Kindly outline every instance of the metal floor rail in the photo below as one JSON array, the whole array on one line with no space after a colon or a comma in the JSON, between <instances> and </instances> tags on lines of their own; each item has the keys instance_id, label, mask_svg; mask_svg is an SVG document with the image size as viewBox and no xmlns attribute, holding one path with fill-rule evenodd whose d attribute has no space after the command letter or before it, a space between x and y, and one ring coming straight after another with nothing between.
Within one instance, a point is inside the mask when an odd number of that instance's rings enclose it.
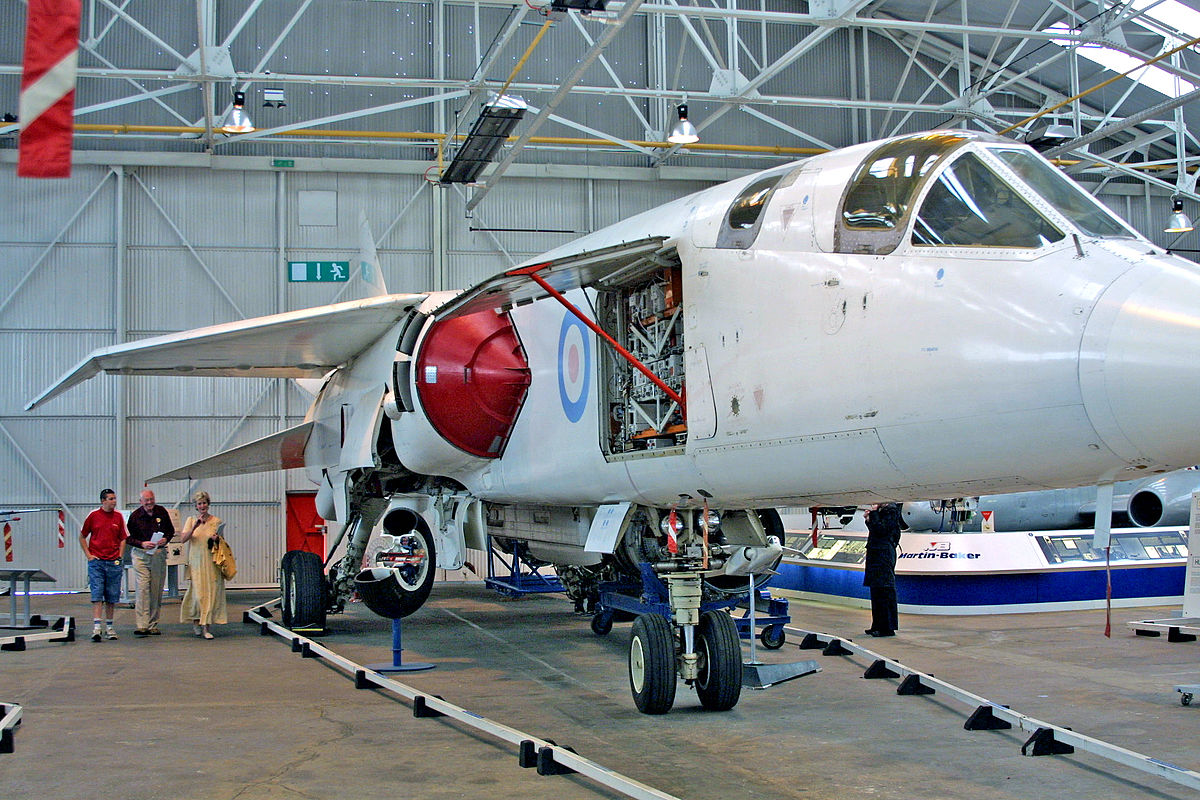
<instances>
[{"instance_id":1,"label":"metal floor rail","mask_svg":"<svg viewBox=\"0 0 1200 800\"><path fill-rule=\"evenodd\" d=\"M616 772L555 743L524 733L514 728L488 719L454 704L372 671L299 634L271 621L268 609L278 606L280 601L276 599L246 611L243 617L243 622L260 625L260 635L274 634L290 642L292 650L307 658L322 658L351 677L357 689L376 688L411 701L414 716L420 718L446 717L497 739L517 746L519 767L536 768L539 775L561 775L575 773L628 797L640 800L682 800L676 796L661 791Z\"/></svg>"},{"instance_id":2,"label":"metal floor rail","mask_svg":"<svg viewBox=\"0 0 1200 800\"><path fill-rule=\"evenodd\" d=\"M15 729L22 721L22 707L16 704L0 703L0 754L13 753L15 749L14 740Z\"/></svg>"},{"instance_id":3,"label":"metal floor rail","mask_svg":"<svg viewBox=\"0 0 1200 800\"><path fill-rule=\"evenodd\" d=\"M16 629L10 632L0 625L0 651L24 651L27 644L36 641L59 642L74 642L76 638L76 627L74 618L70 616L47 618L35 615L30 620L36 627Z\"/></svg>"},{"instance_id":4,"label":"metal floor rail","mask_svg":"<svg viewBox=\"0 0 1200 800\"><path fill-rule=\"evenodd\" d=\"M1066 755L1078 749L1193 789L1200 789L1200 772L1182 768L1168 763L1020 713L927 674L914 670L850 641L828 634L790 627L784 630L804 637L797 646L801 649L821 649L825 656L860 655L874 660L863 676L868 679L900 678L897 693L907 695L926 695L938 692L975 709L963 726L968 730L993 730L1017 728L1032 734L1021 749L1023 755Z\"/></svg>"}]
</instances>

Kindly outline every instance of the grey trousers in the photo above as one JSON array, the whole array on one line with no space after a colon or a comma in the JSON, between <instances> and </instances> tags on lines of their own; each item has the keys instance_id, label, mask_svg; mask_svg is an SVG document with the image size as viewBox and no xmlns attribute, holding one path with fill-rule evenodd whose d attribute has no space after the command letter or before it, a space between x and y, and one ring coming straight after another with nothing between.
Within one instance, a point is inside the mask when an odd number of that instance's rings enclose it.
<instances>
[{"instance_id":1,"label":"grey trousers","mask_svg":"<svg viewBox=\"0 0 1200 800\"><path fill-rule=\"evenodd\" d=\"M166 548L159 548L155 553L149 554L140 549L132 549L132 558L136 579L135 626L139 631L158 627L166 573Z\"/></svg>"}]
</instances>

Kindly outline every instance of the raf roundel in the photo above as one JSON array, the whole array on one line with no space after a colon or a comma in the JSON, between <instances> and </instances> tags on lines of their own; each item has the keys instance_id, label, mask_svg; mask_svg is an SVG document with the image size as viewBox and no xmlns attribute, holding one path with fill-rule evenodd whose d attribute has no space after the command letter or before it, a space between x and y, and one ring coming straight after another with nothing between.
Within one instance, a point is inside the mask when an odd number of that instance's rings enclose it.
<instances>
[{"instance_id":1,"label":"raf roundel","mask_svg":"<svg viewBox=\"0 0 1200 800\"><path fill-rule=\"evenodd\" d=\"M586 325L568 312L564 317L560 332L558 347L558 384L561 402L565 415L571 423L578 422L582 417L587 403L591 370L591 354Z\"/></svg>"}]
</instances>

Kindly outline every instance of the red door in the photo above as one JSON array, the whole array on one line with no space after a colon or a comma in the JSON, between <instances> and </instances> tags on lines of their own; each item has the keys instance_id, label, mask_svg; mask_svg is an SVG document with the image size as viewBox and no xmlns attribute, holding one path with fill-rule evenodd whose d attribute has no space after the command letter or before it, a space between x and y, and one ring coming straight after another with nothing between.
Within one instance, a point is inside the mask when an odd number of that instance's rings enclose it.
<instances>
[{"instance_id":1,"label":"red door","mask_svg":"<svg viewBox=\"0 0 1200 800\"><path fill-rule=\"evenodd\" d=\"M287 518L286 537L287 551L302 550L316 553L323 561L325 556L325 522L317 513L315 506L316 492L287 492L286 497Z\"/></svg>"}]
</instances>

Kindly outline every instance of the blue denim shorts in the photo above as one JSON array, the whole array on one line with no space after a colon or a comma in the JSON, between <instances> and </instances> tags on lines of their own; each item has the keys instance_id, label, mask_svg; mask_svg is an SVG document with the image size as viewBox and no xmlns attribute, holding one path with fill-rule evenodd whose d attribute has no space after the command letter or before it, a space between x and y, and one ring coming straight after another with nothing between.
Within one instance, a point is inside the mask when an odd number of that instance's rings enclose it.
<instances>
[{"instance_id":1,"label":"blue denim shorts","mask_svg":"<svg viewBox=\"0 0 1200 800\"><path fill-rule=\"evenodd\" d=\"M118 603L120 598L120 588L123 570L120 561L94 559L88 562L88 577L91 594L91 603L104 602L112 604Z\"/></svg>"}]
</instances>

